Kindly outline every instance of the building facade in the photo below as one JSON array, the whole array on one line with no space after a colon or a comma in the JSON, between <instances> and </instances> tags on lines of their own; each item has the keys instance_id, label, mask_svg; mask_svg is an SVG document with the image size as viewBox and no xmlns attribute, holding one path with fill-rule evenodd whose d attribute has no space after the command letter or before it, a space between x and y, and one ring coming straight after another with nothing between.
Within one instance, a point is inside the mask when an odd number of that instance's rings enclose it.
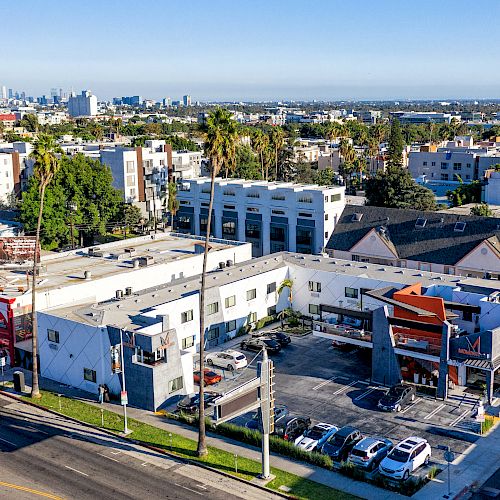
<instances>
[{"instance_id":1,"label":"building facade","mask_svg":"<svg viewBox=\"0 0 500 500\"><path fill-rule=\"evenodd\" d=\"M93 116L97 115L97 97L93 95L90 91L85 90L79 95L69 97L68 102L68 112L71 117L78 117Z\"/></svg>"}]
</instances>

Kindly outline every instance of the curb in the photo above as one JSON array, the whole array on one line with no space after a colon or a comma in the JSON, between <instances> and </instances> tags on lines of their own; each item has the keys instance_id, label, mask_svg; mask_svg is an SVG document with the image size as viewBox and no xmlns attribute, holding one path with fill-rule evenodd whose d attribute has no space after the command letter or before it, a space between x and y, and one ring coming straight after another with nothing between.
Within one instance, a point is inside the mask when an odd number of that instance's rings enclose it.
<instances>
[{"instance_id":1,"label":"curb","mask_svg":"<svg viewBox=\"0 0 500 500\"><path fill-rule=\"evenodd\" d=\"M278 496L287 499L296 498L292 495L287 495L282 492L277 491L239 477L235 476L202 463L182 457L162 449L125 436L122 436L112 431L94 426L86 422L81 421L73 417L67 416L54 410L42 406L30 401L26 401L22 399L17 395L0 390L0 394L16 401L39 409L55 415L63 417L71 421L92 429L101 431L111 436L120 438L142 447L162 454L186 464L193 465L218 474L231 479L239 481L247 485Z\"/></svg>"}]
</instances>

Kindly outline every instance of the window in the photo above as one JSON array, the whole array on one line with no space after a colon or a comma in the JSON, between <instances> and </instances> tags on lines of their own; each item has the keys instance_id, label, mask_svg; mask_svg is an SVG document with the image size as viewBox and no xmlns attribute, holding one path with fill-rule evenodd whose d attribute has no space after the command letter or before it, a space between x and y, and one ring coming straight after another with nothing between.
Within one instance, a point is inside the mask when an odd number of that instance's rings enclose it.
<instances>
[{"instance_id":1,"label":"window","mask_svg":"<svg viewBox=\"0 0 500 500\"><path fill-rule=\"evenodd\" d=\"M455 170L461 170L461 168L462 164L460 163L454 163L453 168Z\"/></svg>"},{"instance_id":2,"label":"window","mask_svg":"<svg viewBox=\"0 0 500 500\"><path fill-rule=\"evenodd\" d=\"M129 195L132 197L135 197L136 196L136 192L135 188L131 188L129 191Z\"/></svg>"},{"instance_id":3,"label":"window","mask_svg":"<svg viewBox=\"0 0 500 500\"><path fill-rule=\"evenodd\" d=\"M329 238L328 237L328 232L323 233L325 234L325 239Z\"/></svg>"},{"instance_id":4,"label":"window","mask_svg":"<svg viewBox=\"0 0 500 500\"><path fill-rule=\"evenodd\" d=\"M311 218L313 214L312 213L300 212L298 214L299 217L304 217Z\"/></svg>"},{"instance_id":5,"label":"window","mask_svg":"<svg viewBox=\"0 0 500 500\"><path fill-rule=\"evenodd\" d=\"M228 297L225 298L225 308L229 308L235 306L236 302L235 295Z\"/></svg>"},{"instance_id":6,"label":"window","mask_svg":"<svg viewBox=\"0 0 500 500\"><path fill-rule=\"evenodd\" d=\"M276 315L276 305L275 305L267 308L267 316L272 316Z\"/></svg>"},{"instance_id":7,"label":"window","mask_svg":"<svg viewBox=\"0 0 500 500\"><path fill-rule=\"evenodd\" d=\"M423 162L423 166L427 166L427 163L429 162L425 161Z\"/></svg>"},{"instance_id":8,"label":"window","mask_svg":"<svg viewBox=\"0 0 500 500\"><path fill-rule=\"evenodd\" d=\"M448 163L446 162L441 162L441 169L446 170L448 167Z\"/></svg>"},{"instance_id":9,"label":"window","mask_svg":"<svg viewBox=\"0 0 500 500\"><path fill-rule=\"evenodd\" d=\"M49 342L59 343L60 342L59 337L59 332L51 329L47 329L47 338Z\"/></svg>"},{"instance_id":10,"label":"window","mask_svg":"<svg viewBox=\"0 0 500 500\"><path fill-rule=\"evenodd\" d=\"M260 194L256 192L248 192L246 195L246 197L253 198L260 198Z\"/></svg>"},{"instance_id":11,"label":"window","mask_svg":"<svg viewBox=\"0 0 500 500\"><path fill-rule=\"evenodd\" d=\"M448 174L441 174L441 180L448 180L449 178L448 179Z\"/></svg>"},{"instance_id":12,"label":"window","mask_svg":"<svg viewBox=\"0 0 500 500\"><path fill-rule=\"evenodd\" d=\"M470 180L470 176L468 173L466 176L467 181L468 180Z\"/></svg>"},{"instance_id":13,"label":"window","mask_svg":"<svg viewBox=\"0 0 500 500\"><path fill-rule=\"evenodd\" d=\"M255 238L260 238L260 224L248 222L246 222L246 227L245 231L246 237Z\"/></svg>"},{"instance_id":14,"label":"window","mask_svg":"<svg viewBox=\"0 0 500 500\"><path fill-rule=\"evenodd\" d=\"M416 221L415 226L417 228L424 228L427 222L427 219L420 217L418 217Z\"/></svg>"},{"instance_id":15,"label":"window","mask_svg":"<svg viewBox=\"0 0 500 500\"><path fill-rule=\"evenodd\" d=\"M168 392L171 393L181 390L183 387L183 377L181 376L176 378L169 381L168 384Z\"/></svg>"},{"instance_id":16,"label":"window","mask_svg":"<svg viewBox=\"0 0 500 500\"><path fill-rule=\"evenodd\" d=\"M431 161L431 166L435 166L436 164L436 163L434 160L432 163Z\"/></svg>"},{"instance_id":17,"label":"window","mask_svg":"<svg viewBox=\"0 0 500 500\"><path fill-rule=\"evenodd\" d=\"M324 200L326 204L328 201L328 196L324 196Z\"/></svg>"},{"instance_id":18,"label":"window","mask_svg":"<svg viewBox=\"0 0 500 500\"><path fill-rule=\"evenodd\" d=\"M328 219L328 214L325 214L324 220L327 221Z\"/></svg>"},{"instance_id":19,"label":"window","mask_svg":"<svg viewBox=\"0 0 500 500\"><path fill-rule=\"evenodd\" d=\"M217 327L213 327L208 330L207 335L207 339L208 341L217 339L219 336L220 331L218 325Z\"/></svg>"},{"instance_id":20,"label":"window","mask_svg":"<svg viewBox=\"0 0 500 500\"><path fill-rule=\"evenodd\" d=\"M126 172L129 173L135 173L135 166L133 161L127 161L126 164Z\"/></svg>"},{"instance_id":21,"label":"window","mask_svg":"<svg viewBox=\"0 0 500 500\"><path fill-rule=\"evenodd\" d=\"M84 368L84 380L96 383L96 371L88 368Z\"/></svg>"},{"instance_id":22,"label":"window","mask_svg":"<svg viewBox=\"0 0 500 500\"><path fill-rule=\"evenodd\" d=\"M135 186L135 176L133 175L129 175L131 176L127 176L127 186Z\"/></svg>"},{"instance_id":23,"label":"window","mask_svg":"<svg viewBox=\"0 0 500 500\"><path fill-rule=\"evenodd\" d=\"M333 194L330 196L330 200L331 202L340 201L341 199L341 194Z\"/></svg>"},{"instance_id":24,"label":"window","mask_svg":"<svg viewBox=\"0 0 500 500\"><path fill-rule=\"evenodd\" d=\"M248 322L251 323L255 323L257 320L257 313L255 312L251 312L248 317Z\"/></svg>"},{"instance_id":25,"label":"window","mask_svg":"<svg viewBox=\"0 0 500 500\"><path fill-rule=\"evenodd\" d=\"M209 315L217 313L219 310L219 306L218 302L214 302L216 303L212 303L207 306L207 310L206 314Z\"/></svg>"},{"instance_id":26,"label":"window","mask_svg":"<svg viewBox=\"0 0 500 500\"><path fill-rule=\"evenodd\" d=\"M285 200L285 196L283 195L277 194L273 194L271 198L274 200L283 201Z\"/></svg>"},{"instance_id":27,"label":"window","mask_svg":"<svg viewBox=\"0 0 500 500\"><path fill-rule=\"evenodd\" d=\"M467 168L471 168L471 163L467 163L466 166Z\"/></svg>"},{"instance_id":28,"label":"window","mask_svg":"<svg viewBox=\"0 0 500 500\"><path fill-rule=\"evenodd\" d=\"M281 210L273 209L272 212L272 214L277 215L285 215L285 211Z\"/></svg>"},{"instance_id":29,"label":"window","mask_svg":"<svg viewBox=\"0 0 500 500\"><path fill-rule=\"evenodd\" d=\"M254 212L258 213L259 211L259 209L254 207L247 207L247 212Z\"/></svg>"},{"instance_id":30,"label":"window","mask_svg":"<svg viewBox=\"0 0 500 500\"><path fill-rule=\"evenodd\" d=\"M236 223L233 221L227 221L222 224L222 231L224 235L235 235L236 231Z\"/></svg>"},{"instance_id":31,"label":"window","mask_svg":"<svg viewBox=\"0 0 500 500\"><path fill-rule=\"evenodd\" d=\"M185 323L193 320L193 310L188 310L190 311L182 312L181 315L181 323Z\"/></svg>"},{"instance_id":32,"label":"window","mask_svg":"<svg viewBox=\"0 0 500 500\"><path fill-rule=\"evenodd\" d=\"M200 217L200 232L202 232L206 233L207 229L208 221L208 217ZM212 228L211 229L212 231Z\"/></svg>"},{"instance_id":33,"label":"window","mask_svg":"<svg viewBox=\"0 0 500 500\"><path fill-rule=\"evenodd\" d=\"M235 208L235 206L233 205L226 205L225 203L224 208L225 209L234 210Z\"/></svg>"},{"instance_id":34,"label":"window","mask_svg":"<svg viewBox=\"0 0 500 500\"><path fill-rule=\"evenodd\" d=\"M276 282L271 283L267 284L267 294L268 294L272 293L276 291Z\"/></svg>"},{"instance_id":35,"label":"window","mask_svg":"<svg viewBox=\"0 0 500 500\"><path fill-rule=\"evenodd\" d=\"M321 292L321 282L319 282L309 281L309 291L314 292Z\"/></svg>"},{"instance_id":36,"label":"window","mask_svg":"<svg viewBox=\"0 0 500 500\"><path fill-rule=\"evenodd\" d=\"M454 231L457 232L464 232L466 225L466 223L464 222L456 222L456 223L454 227Z\"/></svg>"},{"instance_id":37,"label":"window","mask_svg":"<svg viewBox=\"0 0 500 500\"><path fill-rule=\"evenodd\" d=\"M183 339L182 340L182 349L186 349L194 346L195 337L194 335L192 336L187 337Z\"/></svg>"},{"instance_id":38,"label":"window","mask_svg":"<svg viewBox=\"0 0 500 500\"><path fill-rule=\"evenodd\" d=\"M361 213L354 213L353 215L352 213L351 221L354 222L358 222L362 220L363 214Z\"/></svg>"},{"instance_id":39,"label":"window","mask_svg":"<svg viewBox=\"0 0 500 500\"><path fill-rule=\"evenodd\" d=\"M299 196L298 198L298 202L301 203L313 203L313 201L311 197L307 196Z\"/></svg>"},{"instance_id":40,"label":"window","mask_svg":"<svg viewBox=\"0 0 500 500\"><path fill-rule=\"evenodd\" d=\"M247 290L246 295L247 301L252 300L256 298L256 289L250 289L252 290Z\"/></svg>"},{"instance_id":41,"label":"window","mask_svg":"<svg viewBox=\"0 0 500 500\"><path fill-rule=\"evenodd\" d=\"M309 304L309 313L315 315L319 315L320 313L320 306L316 304Z\"/></svg>"},{"instance_id":42,"label":"window","mask_svg":"<svg viewBox=\"0 0 500 500\"><path fill-rule=\"evenodd\" d=\"M285 228L281 227L271 226L270 229L270 239L271 241L275 241L284 242L286 238L286 235Z\"/></svg>"},{"instance_id":43,"label":"window","mask_svg":"<svg viewBox=\"0 0 500 500\"><path fill-rule=\"evenodd\" d=\"M226 196L235 196L235 192L230 190L225 190L224 192L223 190L223 195Z\"/></svg>"},{"instance_id":44,"label":"window","mask_svg":"<svg viewBox=\"0 0 500 500\"><path fill-rule=\"evenodd\" d=\"M345 297L349 298L353 298L357 299L358 297L358 289L353 288L349 287L345 287Z\"/></svg>"},{"instance_id":45,"label":"window","mask_svg":"<svg viewBox=\"0 0 500 500\"><path fill-rule=\"evenodd\" d=\"M226 322L226 329L225 327L226 332L230 332L236 330L236 320L233 320Z\"/></svg>"}]
</instances>

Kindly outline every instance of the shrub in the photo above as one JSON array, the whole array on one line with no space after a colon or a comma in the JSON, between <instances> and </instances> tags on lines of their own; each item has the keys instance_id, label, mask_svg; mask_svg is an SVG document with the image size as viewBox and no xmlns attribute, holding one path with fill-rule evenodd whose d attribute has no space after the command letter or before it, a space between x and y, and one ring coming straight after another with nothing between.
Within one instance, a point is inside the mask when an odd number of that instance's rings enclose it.
<instances>
[{"instance_id":1,"label":"shrub","mask_svg":"<svg viewBox=\"0 0 500 500\"><path fill-rule=\"evenodd\" d=\"M483 423L482 424L482 431L484 435L486 433L494 426L495 422L495 417L494 417L490 415L485 415L485 419Z\"/></svg>"},{"instance_id":2,"label":"shrub","mask_svg":"<svg viewBox=\"0 0 500 500\"><path fill-rule=\"evenodd\" d=\"M435 466L432 466L429 471L427 475L427 476L429 479L433 479L438 475L440 471L439 467Z\"/></svg>"},{"instance_id":3,"label":"shrub","mask_svg":"<svg viewBox=\"0 0 500 500\"><path fill-rule=\"evenodd\" d=\"M276 320L275 316L265 316L256 322L255 330L256 329L260 329L276 321Z\"/></svg>"},{"instance_id":4,"label":"shrub","mask_svg":"<svg viewBox=\"0 0 500 500\"><path fill-rule=\"evenodd\" d=\"M243 336L249 333L251 328L250 327L249 325L245 325L240 327L234 337L235 338Z\"/></svg>"},{"instance_id":5,"label":"shrub","mask_svg":"<svg viewBox=\"0 0 500 500\"><path fill-rule=\"evenodd\" d=\"M341 462L340 469L341 472L349 477L350 477L355 480L359 480L362 481L366 480L366 475L364 471L356 467L351 463L346 461L347 462Z\"/></svg>"}]
</instances>

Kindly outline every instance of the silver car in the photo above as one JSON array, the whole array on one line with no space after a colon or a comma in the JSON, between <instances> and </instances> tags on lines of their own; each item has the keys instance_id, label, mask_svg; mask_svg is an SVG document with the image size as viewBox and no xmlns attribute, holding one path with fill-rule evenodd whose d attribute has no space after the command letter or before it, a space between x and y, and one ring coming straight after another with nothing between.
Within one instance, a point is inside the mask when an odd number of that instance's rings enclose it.
<instances>
[{"instance_id":1,"label":"silver car","mask_svg":"<svg viewBox=\"0 0 500 500\"><path fill-rule=\"evenodd\" d=\"M349 455L348 461L354 465L369 471L375 469L378 465L387 455L393 446L393 444L389 439L376 437L366 437L360 441L354 446Z\"/></svg>"}]
</instances>

